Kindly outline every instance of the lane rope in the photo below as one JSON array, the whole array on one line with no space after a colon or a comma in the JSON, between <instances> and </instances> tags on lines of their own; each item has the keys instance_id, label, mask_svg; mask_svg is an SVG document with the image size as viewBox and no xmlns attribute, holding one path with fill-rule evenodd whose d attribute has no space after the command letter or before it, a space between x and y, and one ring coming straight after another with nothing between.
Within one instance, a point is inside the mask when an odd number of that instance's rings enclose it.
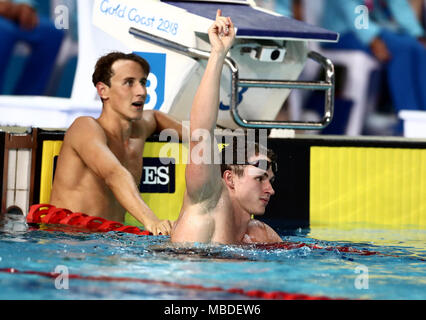
<instances>
[{"instance_id":1,"label":"lane rope","mask_svg":"<svg viewBox=\"0 0 426 320\"><path fill-rule=\"evenodd\" d=\"M91 216L80 212L75 213L67 209L59 208L49 204L39 204L31 206L27 218L27 222L31 223L53 225L65 225L94 232L100 232L117 231L141 235L153 235L148 231L142 230L134 226L125 226L119 222L107 220L103 218ZM176 283L168 281L123 277L101 276L87 276L75 274L69 274L69 279L110 282L126 282L150 284L167 286L179 289L193 290L197 290L209 292L224 292L233 294L237 294L253 298L280 300L342 300L342 298L332 298L325 296L317 296L279 291L268 292L261 290L245 290L238 288L225 289L220 287L206 287L199 285L189 285ZM351 253L368 256L373 255L382 255L399 257L394 255L388 255L373 251L356 249L351 247L339 246L321 246L317 244L309 244L301 242L281 242L283 243L263 244L255 244L254 247L258 249L265 250L283 249L290 250L305 247L312 249L320 249L330 251L337 250L340 252ZM32 271L21 271L14 268L1 268L0 272L12 274L21 274L36 275L51 278L57 278L60 274L52 272ZM423 261L426 259L417 258Z\"/></svg>"},{"instance_id":2,"label":"lane rope","mask_svg":"<svg viewBox=\"0 0 426 320\"><path fill-rule=\"evenodd\" d=\"M261 290L244 290L240 288L234 288L226 289L219 287L207 287L200 285L181 284L168 281L157 280L126 277L98 276L87 276L75 274L69 274L67 278L71 279L104 282L120 282L139 283L151 285L159 285L186 290L195 290L207 292L218 292L241 295L252 298L271 300L347 300L344 298L332 298L325 296L318 296L280 291L274 291L268 292ZM13 268L0 268L0 273L15 274L35 275L54 279L64 275L53 272L49 272L26 270L20 270Z\"/></svg>"},{"instance_id":3,"label":"lane rope","mask_svg":"<svg viewBox=\"0 0 426 320\"><path fill-rule=\"evenodd\" d=\"M332 251L336 251L336 250L340 253L348 253L360 255L365 256L369 256L374 255L390 257L398 258L402 258L402 256L383 253L378 251L366 250L357 249L349 246L323 246L316 244L312 244L300 242L287 242L285 241L280 243L262 244L254 244L255 248L266 250L283 249L289 250L302 248L303 247L307 247L313 250L316 249L321 250ZM418 260L421 261L426 261L426 259L419 257L405 257L405 258Z\"/></svg>"},{"instance_id":4,"label":"lane rope","mask_svg":"<svg viewBox=\"0 0 426 320\"><path fill-rule=\"evenodd\" d=\"M26 219L28 223L62 225L66 225L94 232L104 232L115 231L140 235L152 235L152 233L146 230L142 230L135 226L127 226L115 221L107 220L100 217L90 216L84 213L78 212L73 212L67 209L59 208L49 204L37 204L31 206Z\"/></svg>"}]
</instances>

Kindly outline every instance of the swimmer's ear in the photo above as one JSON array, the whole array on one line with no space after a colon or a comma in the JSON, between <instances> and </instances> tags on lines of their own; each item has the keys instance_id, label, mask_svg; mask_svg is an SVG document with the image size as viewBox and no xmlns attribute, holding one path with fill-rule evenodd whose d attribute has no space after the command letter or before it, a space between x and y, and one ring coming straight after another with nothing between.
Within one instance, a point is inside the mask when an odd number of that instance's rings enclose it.
<instances>
[{"instance_id":1,"label":"swimmer's ear","mask_svg":"<svg viewBox=\"0 0 426 320\"><path fill-rule=\"evenodd\" d=\"M96 85L96 87L98 94L102 101L108 98L108 92L109 88L106 84L102 82L98 82Z\"/></svg>"},{"instance_id":2,"label":"swimmer's ear","mask_svg":"<svg viewBox=\"0 0 426 320\"><path fill-rule=\"evenodd\" d=\"M223 178L226 184L229 188L234 189L234 187L233 174L231 170L225 170L223 174Z\"/></svg>"}]
</instances>

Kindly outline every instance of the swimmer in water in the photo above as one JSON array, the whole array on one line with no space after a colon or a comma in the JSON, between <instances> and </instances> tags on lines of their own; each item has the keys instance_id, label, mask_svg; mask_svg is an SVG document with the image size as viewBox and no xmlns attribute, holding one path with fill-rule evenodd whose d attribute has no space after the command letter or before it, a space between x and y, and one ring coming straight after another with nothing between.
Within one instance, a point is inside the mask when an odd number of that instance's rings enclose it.
<instances>
[{"instance_id":1,"label":"swimmer in water","mask_svg":"<svg viewBox=\"0 0 426 320\"><path fill-rule=\"evenodd\" d=\"M182 125L164 113L152 110L143 110L147 94L146 83L150 68L148 63L138 55L113 52L100 58L96 65L92 80L103 103L101 115L97 119L86 116L77 118L66 132L58 160L51 194L50 203L55 206L123 223L126 210L155 235L160 234L169 235L172 225L169 220L160 220L142 200L137 185L141 181L143 152L146 139L154 133L169 128L175 130L182 139Z\"/></svg>"},{"instance_id":2,"label":"swimmer in water","mask_svg":"<svg viewBox=\"0 0 426 320\"><path fill-rule=\"evenodd\" d=\"M235 31L233 23L229 17L223 17L218 9L215 21L208 31L211 47L211 53L202 79L194 99L190 116L190 159L186 169L186 190L180 215L171 232L171 241L175 243L184 243L193 242L230 244L283 242L281 238L271 227L260 221L251 219L251 214L260 215L264 213L271 196L275 193L271 184L274 178L274 169L276 165L272 151L262 152L261 147L257 145L253 154L247 154L248 161L244 165L232 164L210 164L203 161L194 161L193 154L195 149L215 153L218 160L218 149L212 141L218 115L220 80L225 58L235 39ZM209 132L209 136L198 139L194 136L202 130Z\"/></svg>"}]
</instances>

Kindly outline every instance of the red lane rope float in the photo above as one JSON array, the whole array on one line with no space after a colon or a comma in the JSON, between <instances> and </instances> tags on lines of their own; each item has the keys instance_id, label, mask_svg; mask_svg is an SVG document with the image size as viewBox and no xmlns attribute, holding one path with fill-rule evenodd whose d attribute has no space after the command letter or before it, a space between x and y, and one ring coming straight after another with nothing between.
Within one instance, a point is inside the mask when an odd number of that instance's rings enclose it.
<instances>
[{"instance_id":1,"label":"red lane rope float","mask_svg":"<svg viewBox=\"0 0 426 320\"><path fill-rule=\"evenodd\" d=\"M154 285L161 285L171 287L178 289L192 290L196 290L208 292L221 292L241 295L253 298L272 300L347 300L344 298L332 298L325 296L316 296L305 294L292 293L281 291L274 291L268 292L261 290L245 290L238 288L225 289L220 287L205 287L201 285L195 285L181 284L168 281L145 279L126 277L98 276L87 276L75 274L68 274L69 279L106 282L123 282L140 283ZM53 272L31 271L22 271L12 268L0 268L0 273L36 275L49 278L56 278L62 274Z\"/></svg>"},{"instance_id":2,"label":"red lane rope float","mask_svg":"<svg viewBox=\"0 0 426 320\"><path fill-rule=\"evenodd\" d=\"M301 248L303 247L307 247L311 249L320 249L330 251L336 250L340 252L346 253L350 253L367 256L376 255L392 257L401 258L401 256L382 253L381 252L366 250L362 250L351 247L341 246L321 246L317 244L309 244L301 242L284 242L279 243L263 244L254 244L255 248L267 250L284 249L288 250ZM426 261L425 259L418 257L409 257L422 261Z\"/></svg>"},{"instance_id":3,"label":"red lane rope float","mask_svg":"<svg viewBox=\"0 0 426 320\"><path fill-rule=\"evenodd\" d=\"M309 244L301 242L280 242L282 243L262 244L256 244L255 247L261 249L269 250L276 249L285 249L289 250L292 249L296 249L304 247L307 247L311 249L321 249L329 251L337 250L341 252L353 253L361 255L381 255L381 253L374 251L365 250L361 250L350 247L340 246L336 246L332 247L328 246L324 247L316 244Z\"/></svg>"},{"instance_id":4,"label":"red lane rope float","mask_svg":"<svg viewBox=\"0 0 426 320\"><path fill-rule=\"evenodd\" d=\"M58 208L49 204L39 204L31 206L26 218L28 223L66 225L98 232L103 232L116 231L135 234L138 235L152 235L152 232L141 230L137 227L133 226L126 226L118 222L104 219L100 217L90 216L86 214L78 212L74 213L68 209Z\"/></svg>"}]
</instances>

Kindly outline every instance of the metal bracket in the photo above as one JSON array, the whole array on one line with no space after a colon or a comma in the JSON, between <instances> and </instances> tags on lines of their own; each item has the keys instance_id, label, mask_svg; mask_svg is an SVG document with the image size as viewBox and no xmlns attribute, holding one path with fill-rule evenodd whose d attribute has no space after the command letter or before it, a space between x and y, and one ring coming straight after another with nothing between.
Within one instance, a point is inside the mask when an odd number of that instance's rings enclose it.
<instances>
[{"instance_id":1,"label":"metal bracket","mask_svg":"<svg viewBox=\"0 0 426 320\"><path fill-rule=\"evenodd\" d=\"M287 129L314 130L320 130L326 127L331 121L333 117L334 109L335 72L333 63L328 59L316 52L312 51L308 53L308 57L322 66L325 70L325 75L326 79L323 81L299 81L277 80L269 80L239 79L238 67L235 61L229 57L225 57L225 63L231 71L231 95L230 110L233 120L240 126L246 128ZM238 87L276 88L295 89L318 90L325 91L325 112L322 120L318 122L286 121L247 120L240 117L238 110ZM131 27L128 32L137 37L154 43L158 45L196 59L208 59L210 56L210 52L188 47L161 37L151 34L135 28Z\"/></svg>"}]
</instances>

